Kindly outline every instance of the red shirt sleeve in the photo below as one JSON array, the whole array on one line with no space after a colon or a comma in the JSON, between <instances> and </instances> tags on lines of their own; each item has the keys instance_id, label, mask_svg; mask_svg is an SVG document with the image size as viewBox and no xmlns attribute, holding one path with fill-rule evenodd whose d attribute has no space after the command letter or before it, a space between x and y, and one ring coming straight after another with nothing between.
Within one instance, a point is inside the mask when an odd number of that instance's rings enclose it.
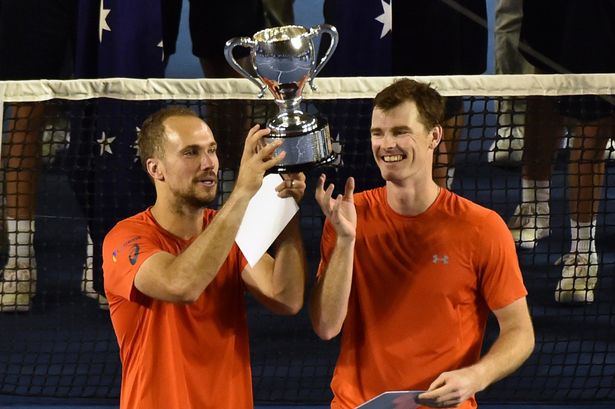
<instances>
[{"instance_id":1,"label":"red shirt sleeve","mask_svg":"<svg viewBox=\"0 0 615 409\"><path fill-rule=\"evenodd\" d=\"M134 302L137 292L134 283L135 276L144 261L157 252L162 251L159 238L149 225L143 223L124 221L115 226L108 234L103 242L103 264L105 292Z\"/></svg>"},{"instance_id":2,"label":"red shirt sleeve","mask_svg":"<svg viewBox=\"0 0 615 409\"><path fill-rule=\"evenodd\" d=\"M475 255L479 268L479 286L488 306L492 311L502 308L527 295L527 291L524 285L513 238L505 223L497 213L490 211L479 233L478 246Z\"/></svg>"}]
</instances>

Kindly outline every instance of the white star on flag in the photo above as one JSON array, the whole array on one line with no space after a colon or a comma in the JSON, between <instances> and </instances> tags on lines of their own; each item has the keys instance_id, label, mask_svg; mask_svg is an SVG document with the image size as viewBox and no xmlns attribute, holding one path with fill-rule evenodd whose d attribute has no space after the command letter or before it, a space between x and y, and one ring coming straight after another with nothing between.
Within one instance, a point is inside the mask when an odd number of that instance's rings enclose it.
<instances>
[{"instance_id":1,"label":"white star on flag","mask_svg":"<svg viewBox=\"0 0 615 409\"><path fill-rule=\"evenodd\" d=\"M103 3L104 0L100 0L100 4L99 25L99 42L102 42L102 38L103 32L104 30L108 31L112 31L111 30L106 20L107 17L110 12L110 9L105 9Z\"/></svg>"},{"instance_id":2,"label":"white star on flag","mask_svg":"<svg viewBox=\"0 0 615 409\"><path fill-rule=\"evenodd\" d=\"M162 54L161 52L162 56L161 61L165 62L164 61L165 56L164 54L164 50L163 41L160 41L157 45L157 47L161 48Z\"/></svg>"},{"instance_id":3,"label":"white star on flag","mask_svg":"<svg viewBox=\"0 0 615 409\"><path fill-rule=\"evenodd\" d=\"M380 38L384 38L388 33L392 31L392 1L389 3L383 0L381 0L382 5L383 9L383 14L382 14L374 19L383 24L382 30Z\"/></svg>"},{"instance_id":4,"label":"white star on flag","mask_svg":"<svg viewBox=\"0 0 615 409\"><path fill-rule=\"evenodd\" d=\"M111 137L107 138L105 133L104 130L101 134L101 138L97 139L97 143L98 143L100 147L100 151L99 156L101 156L106 152L110 154L113 154L111 147L111 145L116 138L117 137Z\"/></svg>"},{"instance_id":5,"label":"white star on flag","mask_svg":"<svg viewBox=\"0 0 615 409\"><path fill-rule=\"evenodd\" d=\"M133 160L133 162L137 162L139 159L139 152L140 154L138 143L139 138L141 130L137 125L136 129L136 132L137 136L134 142L131 146L131 148L135 149L135 156Z\"/></svg>"}]
</instances>

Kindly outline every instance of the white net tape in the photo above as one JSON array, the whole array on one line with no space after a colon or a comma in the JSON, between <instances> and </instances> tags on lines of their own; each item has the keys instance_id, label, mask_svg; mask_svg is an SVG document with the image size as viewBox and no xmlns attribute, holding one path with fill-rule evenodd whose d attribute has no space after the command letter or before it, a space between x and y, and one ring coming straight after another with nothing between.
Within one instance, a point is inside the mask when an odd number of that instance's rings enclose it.
<instances>
[{"instance_id":1,"label":"white net tape","mask_svg":"<svg viewBox=\"0 0 615 409\"><path fill-rule=\"evenodd\" d=\"M12 81L0 82L0 101L9 102L26 102L43 101L55 98L73 100L78 100L102 97L129 100L155 100L258 99L258 89L246 79L137 79L113 78L111 79L79 80L54 80ZM615 94L615 74L568 74L564 75L499 75L410 77L421 81L431 83L443 96L483 96L488 97L542 95L548 96L569 95L608 95ZM350 99L373 98L375 94L394 81L397 77L364 77L330 78L321 77L314 80L318 90L314 91L306 84L303 91L305 99ZM271 98L271 94L267 92L264 98Z\"/></svg>"}]
</instances>

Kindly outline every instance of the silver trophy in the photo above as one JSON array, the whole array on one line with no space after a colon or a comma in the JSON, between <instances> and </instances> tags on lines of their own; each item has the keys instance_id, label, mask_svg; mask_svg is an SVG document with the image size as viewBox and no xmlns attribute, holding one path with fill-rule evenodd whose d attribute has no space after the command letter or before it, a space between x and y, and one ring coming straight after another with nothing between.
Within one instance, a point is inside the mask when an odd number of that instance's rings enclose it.
<instances>
[{"instance_id":1,"label":"silver trophy","mask_svg":"<svg viewBox=\"0 0 615 409\"><path fill-rule=\"evenodd\" d=\"M259 87L261 98L268 87L280 111L277 116L267 121L267 127L271 129L271 133L264 140L269 143L277 139L283 139L282 145L276 149L276 154L282 151L286 152L285 159L273 170L279 172L306 170L314 166L335 162L338 155L334 150L327 121L322 117L302 112L300 108L303 87L308 79L312 90L317 90L313 83L315 77L331 57L338 43L337 29L330 25L324 24L308 28L293 25L271 28L259 31L252 37L239 37L228 40L225 46L225 56L228 62L234 69ZM260 81L237 63L233 55L233 49L237 46L251 48L250 61ZM323 33L327 33L331 38L331 45L318 63L313 40Z\"/></svg>"}]
</instances>

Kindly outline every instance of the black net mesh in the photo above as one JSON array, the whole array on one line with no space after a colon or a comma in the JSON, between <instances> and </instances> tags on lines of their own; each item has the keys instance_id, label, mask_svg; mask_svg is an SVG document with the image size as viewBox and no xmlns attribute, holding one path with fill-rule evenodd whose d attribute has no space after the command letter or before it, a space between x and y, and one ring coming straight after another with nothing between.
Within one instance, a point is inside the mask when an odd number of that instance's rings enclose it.
<instances>
[{"instance_id":1,"label":"black net mesh","mask_svg":"<svg viewBox=\"0 0 615 409\"><path fill-rule=\"evenodd\" d=\"M216 208L232 188L247 127L275 114L271 103L245 100L153 101L135 102L100 98L75 101L58 99L37 103L5 104L3 134L3 219L31 220L35 223L4 222L2 262L6 263L1 289L0 338L0 395L65 398L118 399L121 369L118 348L102 293L100 247L106 232L119 220L140 211L153 203L153 188L135 156L137 129L147 115L169 104L190 106L211 124L221 149L220 193ZM613 261L614 222L608 199L615 194L609 135L615 135L611 125L593 126L613 114L594 104L556 97L463 97L461 110L448 121L449 134L457 135L447 158L437 158L453 191L496 211L509 222L522 199L521 170L521 147L526 144L525 162L550 171L549 226L537 226L536 215L518 214L520 230L533 231L520 239L548 232L549 236L520 247L518 253L529 294L528 300L536 329L536 351L519 371L480 394L478 400L504 402L615 401L615 331ZM319 341L311 329L305 310L295 317L275 317L250 299L249 315L255 398L257 402L298 403L327 403L331 397L329 386L339 343ZM383 184L371 156L370 139L371 101L367 99L303 101L304 111L319 112L330 120L332 135L342 144L343 167L314 169L308 173L308 188L301 209L301 221L311 273L316 271L323 218L313 198L317 174L324 172L340 187L350 174L357 179L357 191ZM553 264L570 250L570 209L584 206L596 207L597 259L585 263L598 271L592 302L572 306L556 302L556 288L563 268ZM550 130L552 137L541 134L534 148L528 133L531 126ZM526 105L534 103L557 115L525 115ZM587 189L591 190L584 203L573 204L573 189ZM490 321L485 342L488 346L497 334L497 324ZM554 152L546 163L541 157L549 144L554 144ZM538 198L527 205L538 206ZM569 114L583 112L583 118ZM552 123L550 117L562 117ZM525 130L525 140L518 135Z\"/></svg>"}]
</instances>

